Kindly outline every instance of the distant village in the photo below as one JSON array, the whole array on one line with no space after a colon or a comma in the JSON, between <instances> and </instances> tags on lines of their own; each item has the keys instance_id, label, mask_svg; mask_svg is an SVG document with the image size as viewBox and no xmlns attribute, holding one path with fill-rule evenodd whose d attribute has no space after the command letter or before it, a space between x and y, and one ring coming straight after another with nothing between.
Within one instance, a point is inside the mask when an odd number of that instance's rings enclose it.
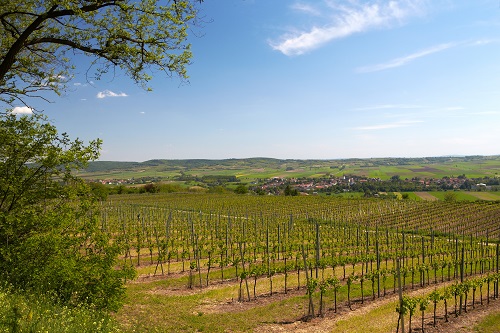
<instances>
[{"instance_id":1,"label":"distant village","mask_svg":"<svg viewBox=\"0 0 500 333\"><path fill-rule=\"evenodd\" d=\"M454 177L432 178L407 178L403 179L396 175L387 180L353 175L345 175L338 177L332 176L320 178L287 178L275 177L267 179L261 179L248 184L243 183L235 177L229 180L227 176L203 178L192 177L188 178L184 175L179 179L171 179L175 181L186 181L190 184L207 188L220 187L230 187L235 185L246 186L248 190L260 194L270 194L279 195L285 193L293 195L329 194L335 194L349 192L363 192L367 196L385 192L404 192L427 191L454 190L489 191L495 191L500 190L500 178L468 178L464 175ZM106 179L93 181L106 185L133 187L149 184L158 184L165 180L159 177L142 177L127 179Z\"/></svg>"},{"instance_id":2,"label":"distant village","mask_svg":"<svg viewBox=\"0 0 500 333\"><path fill-rule=\"evenodd\" d=\"M456 190L490 191L500 189L500 183L498 178L488 178L468 179L464 175L456 177L430 178L409 178L402 179L398 176L394 176L389 180L382 180L379 178L373 178L358 176L345 176L340 177L322 178L274 178L266 180L260 187L263 191L270 193L275 193L288 186L296 190L300 193L306 193L310 194L323 193L359 192L372 193L384 192L419 191Z\"/></svg>"}]
</instances>

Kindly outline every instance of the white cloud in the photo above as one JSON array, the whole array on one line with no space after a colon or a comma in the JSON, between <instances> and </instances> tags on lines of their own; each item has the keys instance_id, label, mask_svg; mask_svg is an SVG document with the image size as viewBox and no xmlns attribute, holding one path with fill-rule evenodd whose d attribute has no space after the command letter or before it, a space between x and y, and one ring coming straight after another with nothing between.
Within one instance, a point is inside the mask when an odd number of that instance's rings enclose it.
<instances>
[{"instance_id":1,"label":"white cloud","mask_svg":"<svg viewBox=\"0 0 500 333\"><path fill-rule=\"evenodd\" d=\"M314 26L307 31L293 32L282 36L278 42L269 41L269 43L272 48L279 51L288 56L296 55L300 55L317 48L333 40L345 37L375 28L384 27L389 27L394 24L402 23L403 20L411 16L419 14L423 6L424 0L402 0L404 1L373 0L367 3L354 0L349 0L338 4L332 2L328 2L327 10L329 11L329 22L321 26ZM295 4L293 8L310 13L316 10L308 5L299 5Z\"/></svg>"},{"instance_id":2,"label":"white cloud","mask_svg":"<svg viewBox=\"0 0 500 333\"><path fill-rule=\"evenodd\" d=\"M127 94L122 92L118 93L108 90L105 90L98 93L96 97L100 99L102 99L108 97L125 97L129 96Z\"/></svg>"},{"instance_id":3,"label":"white cloud","mask_svg":"<svg viewBox=\"0 0 500 333\"><path fill-rule=\"evenodd\" d=\"M400 121L391 123L375 125L367 126L362 126L353 128L353 129L363 131L379 130L390 129L394 128L407 127L413 124L418 123L422 123L422 121L416 120L414 121Z\"/></svg>"},{"instance_id":4,"label":"white cloud","mask_svg":"<svg viewBox=\"0 0 500 333\"><path fill-rule=\"evenodd\" d=\"M14 107L11 112L13 114L33 114L33 109L29 107L25 106L21 106L23 107Z\"/></svg>"},{"instance_id":5,"label":"white cloud","mask_svg":"<svg viewBox=\"0 0 500 333\"><path fill-rule=\"evenodd\" d=\"M394 59L388 62L371 66L363 67L357 69L358 72L364 72L362 73L380 71L388 69L402 66L412 61L422 57L446 50L453 47L457 46L457 43L444 43L446 44L441 44L403 57Z\"/></svg>"}]
</instances>

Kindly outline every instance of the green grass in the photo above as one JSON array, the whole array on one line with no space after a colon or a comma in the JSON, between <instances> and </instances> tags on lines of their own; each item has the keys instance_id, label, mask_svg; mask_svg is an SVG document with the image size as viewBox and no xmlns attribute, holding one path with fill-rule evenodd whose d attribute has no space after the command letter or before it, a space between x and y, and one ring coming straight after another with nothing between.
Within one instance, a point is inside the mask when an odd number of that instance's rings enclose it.
<instances>
[{"instance_id":1,"label":"green grass","mask_svg":"<svg viewBox=\"0 0 500 333\"><path fill-rule=\"evenodd\" d=\"M500 200L500 194L497 192L472 192L474 193L470 193L479 199L484 200L491 200L493 201Z\"/></svg>"},{"instance_id":2,"label":"green grass","mask_svg":"<svg viewBox=\"0 0 500 333\"><path fill-rule=\"evenodd\" d=\"M398 316L395 310L396 306L396 302L391 302L378 307L366 313L354 315L347 319L339 319L334 325L331 330L332 332L347 333L354 333L365 332L378 333L395 332L397 324Z\"/></svg>"},{"instance_id":3,"label":"green grass","mask_svg":"<svg viewBox=\"0 0 500 333\"><path fill-rule=\"evenodd\" d=\"M452 191L453 195L454 194L457 201L475 201L479 200L478 198L474 196L462 191ZM444 200L445 198L446 193L450 192L448 191L431 191L430 194L436 197L440 200Z\"/></svg>"},{"instance_id":4,"label":"green grass","mask_svg":"<svg viewBox=\"0 0 500 333\"><path fill-rule=\"evenodd\" d=\"M475 326L473 332L478 333L496 333L500 332L500 313L494 313L485 317L479 324Z\"/></svg>"},{"instance_id":5,"label":"green grass","mask_svg":"<svg viewBox=\"0 0 500 333\"><path fill-rule=\"evenodd\" d=\"M81 307L70 307L53 304L47 297L40 295L23 295L3 290L0 290L0 332L30 332L75 333L86 332L90 333L99 332L121 332L118 325L107 314Z\"/></svg>"},{"instance_id":6,"label":"green grass","mask_svg":"<svg viewBox=\"0 0 500 333\"><path fill-rule=\"evenodd\" d=\"M129 302L117 315L117 319L125 324L126 329L133 329L137 332L187 332L207 332L248 331L264 323L288 319L290 315L297 317L303 315L302 305L305 304L305 296L303 295L279 302L275 302L240 310L237 305L231 307L232 311L224 311L224 305L232 302L237 293L238 285L233 283L212 289L208 288L199 290L195 287L191 293L185 291L180 294L170 294L172 289L165 289L165 280L159 282L132 284L128 285ZM188 280L183 278L178 281L185 284ZM264 281L258 282L264 287Z\"/></svg>"},{"instance_id":7,"label":"green grass","mask_svg":"<svg viewBox=\"0 0 500 333\"><path fill-rule=\"evenodd\" d=\"M422 198L421 198L413 192L406 192L404 193L408 193L408 199L418 201L422 201Z\"/></svg>"}]
</instances>

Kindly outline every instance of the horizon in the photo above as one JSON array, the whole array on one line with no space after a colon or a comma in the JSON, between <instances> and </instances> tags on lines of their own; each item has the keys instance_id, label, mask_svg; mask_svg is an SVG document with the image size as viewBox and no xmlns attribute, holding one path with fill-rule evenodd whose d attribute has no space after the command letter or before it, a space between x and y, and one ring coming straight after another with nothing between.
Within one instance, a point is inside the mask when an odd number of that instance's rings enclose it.
<instances>
[{"instance_id":1,"label":"horizon","mask_svg":"<svg viewBox=\"0 0 500 333\"><path fill-rule=\"evenodd\" d=\"M112 162L135 163L143 163L153 161L172 161L195 160L224 161L222 160L237 160L260 159L264 159L281 160L288 161L292 160L299 161L325 161L348 160L353 160L360 159L358 160L373 159L423 159L430 158L428 159L437 158L457 158L478 157L489 158L496 157L500 157L500 155L444 155L440 156L432 156L410 157L398 157L394 156L378 157L371 157L361 158L357 157L347 158L308 158L304 159L298 158L279 158L259 156L252 157L232 158L219 158L221 159L213 158L174 158L170 159L166 158L154 158L146 160L141 161L123 160L97 160L91 162Z\"/></svg>"}]
</instances>

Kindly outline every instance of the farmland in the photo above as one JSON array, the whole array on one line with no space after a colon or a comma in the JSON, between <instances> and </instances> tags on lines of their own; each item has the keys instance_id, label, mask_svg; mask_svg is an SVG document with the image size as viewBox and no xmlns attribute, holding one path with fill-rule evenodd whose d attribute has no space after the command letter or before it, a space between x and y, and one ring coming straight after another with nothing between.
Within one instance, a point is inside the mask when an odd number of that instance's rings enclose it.
<instances>
[{"instance_id":1,"label":"farmland","mask_svg":"<svg viewBox=\"0 0 500 333\"><path fill-rule=\"evenodd\" d=\"M124 328L141 332L185 331L228 332L254 331L258 332L275 331L332 331L359 332L359 314L374 321L372 332L394 332L399 324L398 315L394 310L398 304L399 278L403 295L403 308L409 312L415 302L431 302L423 313L424 325L430 329L435 325L446 328L446 320L452 321L478 309L498 309L498 241L500 237L500 203L483 201L443 201L389 200L314 196L302 197L197 194L164 194L113 196L101 204L100 223L122 248L121 264L137 267L138 277L127 283L127 303L115 316ZM413 328L421 327L420 312L413 319ZM407 314L403 321L408 329L410 319ZM433 314L434 305L439 316Z\"/></svg>"},{"instance_id":2,"label":"farmland","mask_svg":"<svg viewBox=\"0 0 500 333\"><path fill-rule=\"evenodd\" d=\"M291 178L299 178L303 177L312 178L322 177L330 175L341 175L345 174L376 178L386 180L397 174L403 179L416 177L423 178L438 178L464 175L469 178L484 177L495 177L500 174L500 156L469 156L465 157L398 158L345 159L327 160L304 160L260 158L216 160L154 160L143 162L108 162L104 161L92 162L86 170L80 174L83 178L102 179L122 179L146 177L155 177L163 180L172 179L181 174L194 176L219 175L233 175L246 182L250 182L260 179L276 177Z\"/></svg>"}]
</instances>

